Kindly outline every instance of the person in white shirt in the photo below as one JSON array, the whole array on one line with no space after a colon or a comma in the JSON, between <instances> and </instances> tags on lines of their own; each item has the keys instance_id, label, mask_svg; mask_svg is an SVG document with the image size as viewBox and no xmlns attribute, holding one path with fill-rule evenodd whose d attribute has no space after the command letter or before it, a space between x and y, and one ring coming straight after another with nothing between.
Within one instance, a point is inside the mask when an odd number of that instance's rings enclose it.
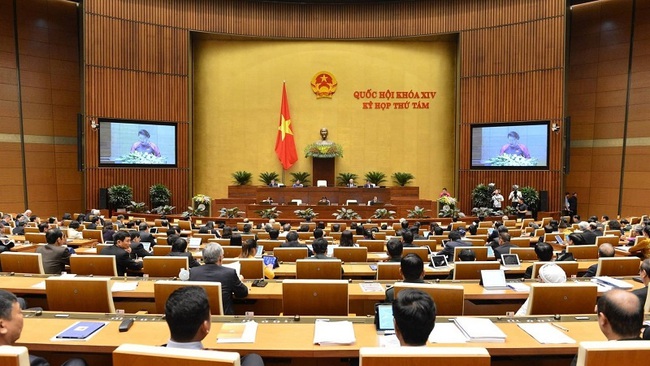
<instances>
[{"instance_id":1,"label":"person in white shirt","mask_svg":"<svg viewBox=\"0 0 650 366\"><path fill-rule=\"evenodd\" d=\"M69 225L68 229L67 236L70 239L83 239L83 237L82 232L77 230L81 227L78 221L72 221Z\"/></svg>"},{"instance_id":2,"label":"person in white shirt","mask_svg":"<svg viewBox=\"0 0 650 366\"><path fill-rule=\"evenodd\" d=\"M504 201L504 197L501 194L499 189L496 189L493 193L492 198L493 208L496 210L500 210L502 207L502 202Z\"/></svg>"},{"instance_id":3,"label":"person in white shirt","mask_svg":"<svg viewBox=\"0 0 650 366\"><path fill-rule=\"evenodd\" d=\"M519 203L519 199L522 199L523 197L518 185L512 185L512 190L509 195L508 198L511 203L511 206L515 208Z\"/></svg>"}]
</instances>

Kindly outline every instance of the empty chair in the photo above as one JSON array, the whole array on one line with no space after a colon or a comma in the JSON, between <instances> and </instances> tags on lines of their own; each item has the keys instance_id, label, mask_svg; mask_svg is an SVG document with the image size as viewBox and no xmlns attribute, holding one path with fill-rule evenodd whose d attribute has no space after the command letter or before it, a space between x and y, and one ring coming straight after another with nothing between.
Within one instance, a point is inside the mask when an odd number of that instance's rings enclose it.
<instances>
[{"instance_id":1,"label":"empty chair","mask_svg":"<svg viewBox=\"0 0 650 366\"><path fill-rule=\"evenodd\" d=\"M385 242L382 240L358 240L357 243L360 247L366 247L368 252L385 252Z\"/></svg>"},{"instance_id":2,"label":"empty chair","mask_svg":"<svg viewBox=\"0 0 650 366\"><path fill-rule=\"evenodd\" d=\"M631 340L627 340L622 342L603 341L599 341L580 342L577 358L577 365L584 366L632 365L640 365L645 364L650 356L650 343L646 340L641 340L635 341Z\"/></svg>"},{"instance_id":3,"label":"empty chair","mask_svg":"<svg viewBox=\"0 0 650 366\"><path fill-rule=\"evenodd\" d=\"M163 235L161 235L155 237L156 245L154 248L154 250L156 246L163 245L167 245L167 236Z\"/></svg>"},{"instance_id":4,"label":"empty chair","mask_svg":"<svg viewBox=\"0 0 650 366\"><path fill-rule=\"evenodd\" d=\"M402 277L400 273L401 264L398 262L378 262L377 265L377 271L376 280L402 280Z\"/></svg>"},{"instance_id":5,"label":"empty chair","mask_svg":"<svg viewBox=\"0 0 650 366\"><path fill-rule=\"evenodd\" d=\"M274 256L276 257L278 261L285 262L294 262L298 259L303 259L308 257L308 247L277 247L273 252Z\"/></svg>"},{"instance_id":6,"label":"empty chair","mask_svg":"<svg viewBox=\"0 0 650 366\"><path fill-rule=\"evenodd\" d=\"M496 270L500 269L500 263L496 261L477 261L473 262L454 262L454 273L453 280L470 279L481 279L481 270Z\"/></svg>"},{"instance_id":7,"label":"empty chair","mask_svg":"<svg viewBox=\"0 0 650 366\"><path fill-rule=\"evenodd\" d=\"M348 298L348 281L344 280L310 280L291 279L283 281L282 285L283 315L315 315L347 316L349 311Z\"/></svg>"},{"instance_id":8,"label":"empty chair","mask_svg":"<svg viewBox=\"0 0 650 366\"><path fill-rule=\"evenodd\" d=\"M270 240L272 239L264 240L261 239L257 241L257 244L263 246L265 251L268 252L272 252L278 247L282 244L283 241L277 240Z\"/></svg>"},{"instance_id":9,"label":"empty chair","mask_svg":"<svg viewBox=\"0 0 650 366\"><path fill-rule=\"evenodd\" d=\"M490 355L485 348L473 347L383 347L364 347L359 350L359 364L365 366L403 366L407 365L430 366L448 365L461 366L489 366L491 361Z\"/></svg>"},{"instance_id":10,"label":"empty chair","mask_svg":"<svg viewBox=\"0 0 650 366\"><path fill-rule=\"evenodd\" d=\"M405 247L404 246L402 255L403 257L408 254L413 253L417 255L421 258L424 263L427 263L429 260L429 249L426 247Z\"/></svg>"},{"instance_id":11,"label":"empty chair","mask_svg":"<svg viewBox=\"0 0 650 366\"><path fill-rule=\"evenodd\" d=\"M530 246L530 238L526 237L511 237L510 243L519 247L525 248L529 248Z\"/></svg>"},{"instance_id":12,"label":"empty chair","mask_svg":"<svg viewBox=\"0 0 650 366\"><path fill-rule=\"evenodd\" d=\"M115 309L110 287L110 278L104 278L78 277L73 278L51 277L45 280L46 286L46 295L49 310L54 311L89 312L108 313L115 313Z\"/></svg>"},{"instance_id":13,"label":"empty chair","mask_svg":"<svg viewBox=\"0 0 650 366\"><path fill-rule=\"evenodd\" d=\"M487 261L488 259L488 248L489 247L485 246L476 247L478 246L467 247L463 246L459 246L454 248L454 262L458 262L459 260L459 255L462 250L467 249L471 250L473 251L475 255L475 259L478 261Z\"/></svg>"},{"instance_id":14,"label":"empty chair","mask_svg":"<svg viewBox=\"0 0 650 366\"><path fill-rule=\"evenodd\" d=\"M29 358L28 349L22 346L2 346L0 349L0 365L7 366L30 366L30 362Z\"/></svg>"},{"instance_id":15,"label":"empty chair","mask_svg":"<svg viewBox=\"0 0 650 366\"><path fill-rule=\"evenodd\" d=\"M123 344L113 351L112 360L114 366L144 366L157 365L166 366L170 365L203 366L207 365L214 366L240 366L240 355L236 352L226 352L210 350L182 349L178 348L125 344Z\"/></svg>"},{"instance_id":16,"label":"empty chair","mask_svg":"<svg viewBox=\"0 0 650 366\"><path fill-rule=\"evenodd\" d=\"M341 266L341 259L298 259L296 262L296 279L341 279L342 275Z\"/></svg>"},{"instance_id":17,"label":"empty chair","mask_svg":"<svg viewBox=\"0 0 650 366\"><path fill-rule=\"evenodd\" d=\"M594 245L569 245L565 248L567 253L572 253L575 259L598 259L598 246Z\"/></svg>"},{"instance_id":18,"label":"empty chair","mask_svg":"<svg viewBox=\"0 0 650 366\"><path fill-rule=\"evenodd\" d=\"M239 262L241 267L240 270L240 274L246 279L264 279L264 264L263 259L259 258L224 258L223 263L226 264L228 263Z\"/></svg>"},{"instance_id":19,"label":"empty chair","mask_svg":"<svg viewBox=\"0 0 650 366\"><path fill-rule=\"evenodd\" d=\"M464 307L464 287L461 285L449 285L433 284L411 283L399 282L394 284L394 295L395 299L400 291L407 288L417 288L429 294L435 302L437 315L450 316L463 315Z\"/></svg>"},{"instance_id":20,"label":"empty chair","mask_svg":"<svg viewBox=\"0 0 650 366\"><path fill-rule=\"evenodd\" d=\"M209 239L217 238L215 234L208 233L204 234L199 233L191 235L194 238L198 238L202 239L202 243L207 243Z\"/></svg>"},{"instance_id":21,"label":"empty chair","mask_svg":"<svg viewBox=\"0 0 650 366\"><path fill-rule=\"evenodd\" d=\"M70 265L71 273L79 275L111 276L117 276L118 274L116 266L116 257L112 255L72 255L70 258Z\"/></svg>"},{"instance_id":22,"label":"empty chair","mask_svg":"<svg viewBox=\"0 0 650 366\"><path fill-rule=\"evenodd\" d=\"M639 257L604 257L598 259L598 264L596 274L596 276L632 276L637 275L639 271L640 261Z\"/></svg>"},{"instance_id":23,"label":"empty chair","mask_svg":"<svg viewBox=\"0 0 650 366\"><path fill-rule=\"evenodd\" d=\"M166 245L167 241L165 237L165 244L163 245L156 245L152 248L153 250L153 255L156 256L167 256L171 251L171 245Z\"/></svg>"},{"instance_id":24,"label":"empty chair","mask_svg":"<svg viewBox=\"0 0 650 366\"><path fill-rule=\"evenodd\" d=\"M44 269L41 253L17 252L8 252L0 253L0 267L6 272L25 273L40 274L44 274Z\"/></svg>"},{"instance_id":25,"label":"empty chair","mask_svg":"<svg viewBox=\"0 0 650 366\"><path fill-rule=\"evenodd\" d=\"M524 248L518 247L520 248L510 248L510 254L514 254L518 255L519 259L522 261L526 261L537 260L538 258L534 248Z\"/></svg>"},{"instance_id":26,"label":"empty chair","mask_svg":"<svg viewBox=\"0 0 650 366\"><path fill-rule=\"evenodd\" d=\"M611 235L613 236L600 236L596 237L596 241L595 244L598 248L601 244L608 243L615 247L619 245L619 236L615 236Z\"/></svg>"},{"instance_id":27,"label":"empty chair","mask_svg":"<svg viewBox=\"0 0 650 366\"><path fill-rule=\"evenodd\" d=\"M586 314L593 313L597 297L597 285L590 283L532 283L529 296L529 302L526 315L576 314Z\"/></svg>"},{"instance_id":28,"label":"empty chair","mask_svg":"<svg viewBox=\"0 0 650 366\"><path fill-rule=\"evenodd\" d=\"M205 289L210 305L210 310L212 315L223 315L222 291L220 282L196 281L175 281L162 280L154 282L154 294L157 314L165 314L165 303L172 292L179 288L189 286L199 286Z\"/></svg>"},{"instance_id":29,"label":"empty chair","mask_svg":"<svg viewBox=\"0 0 650 366\"><path fill-rule=\"evenodd\" d=\"M99 230L87 229L82 231L82 235L84 239L90 239L95 240L99 243L104 243L102 230Z\"/></svg>"},{"instance_id":30,"label":"empty chair","mask_svg":"<svg viewBox=\"0 0 650 366\"><path fill-rule=\"evenodd\" d=\"M577 275L578 271L578 266L579 266L578 262L572 261L554 261L553 263L557 265L563 269L565 273L567 278L569 278L572 276ZM545 264L550 262L533 262L533 268L531 278L536 279L538 275L540 268ZM638 265L637 267L637 273L638 271Z\"/></svg>"},{"instance_id":31,"label":"empty chair","mask_svg":"<svg viewBox=\"0 0 650 366\"><path fill-rule=\"evenodd\" d=\"M368 248L359 246L361 247L333 247L333 257L341 260L345 262L366 262L367 258Z\"/></svg>"},{"instance_id":32,"label":"empty chair","mask_svg":"<svg viewBox=\"0 0 650 366\"><path fill-rule=\"evenodd\" d=\"M157 256L148 256L143 258L143 273L147 274L152 277L177 277L181 269L189 269L188 258L186 257L177 257L165 256L161 257Z\"/></svg>"},{"instance_id":33,"label":"empty chair","mask_svg":"<svg viewBox=\"0 0 650 366\"><path fill-rule=\"evenodd\" d=\"M224 255L224 258L236 258L240 256L241 254L241 247L239 246L222 246Z\"/></svg>"}]
</instances>

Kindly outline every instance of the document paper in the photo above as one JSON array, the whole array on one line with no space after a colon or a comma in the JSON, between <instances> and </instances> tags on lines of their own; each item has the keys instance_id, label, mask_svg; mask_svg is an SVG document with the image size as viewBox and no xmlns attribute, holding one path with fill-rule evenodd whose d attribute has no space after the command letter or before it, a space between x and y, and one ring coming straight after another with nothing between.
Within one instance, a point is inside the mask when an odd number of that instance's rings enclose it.
<instances>
[{"instance_id":1,"label":"document paper","mask_svg":"<svg viewBox=\"0 0 650 366\"><path fill-rule=\"evenodd\" d=\"M255 341L258 324L253 321L243 323L227 323L223 324L217 336L217 343L254 343Z\"/></svg>"},{"instance_id":2,"label":"document paper","mask_svg":"<svg viewBox=\"0 0 650 366\"><path fill-rule=\"evenodd\" d=\"M325 320L316 320L315 324L314 337L313 343L321 345L348 345L356 342L353 325L351 321L340 321L332 322Z\"/></svg>"},{"instance_id":3,"label":"document paper","mask_svg":"<svg viewBox=\"0 0 650 366\"><path fill-rule=\"evenodd\" d=\"M556 328L552 325L548 323L522 323L517 325L541 344L572 344L577 342L574 339L570 338L566 333Z\"/></svg>"},{"instance_id":4,"label":"document paper","mask_svg":"<svg viewBox=\"0 0 650 366\"><path fill-rule=\"evenodd\" d=\"M505 342L506 334L489 319L484 318L466 317L459 317L454 319L454 321L460 330L466 335L470 342Z\"/></svg>"}]
</instances>

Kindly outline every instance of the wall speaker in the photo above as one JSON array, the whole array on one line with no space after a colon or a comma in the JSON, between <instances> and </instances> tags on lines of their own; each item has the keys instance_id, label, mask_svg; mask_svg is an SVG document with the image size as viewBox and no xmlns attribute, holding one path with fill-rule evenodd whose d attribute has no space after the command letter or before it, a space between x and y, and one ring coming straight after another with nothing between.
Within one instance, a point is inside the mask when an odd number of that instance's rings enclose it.
<instances>
[{"instance_id":1,"label":"wall speaker","mask_svg":"<svg viewBox=\"0 0 650 366\"><path fill-rule=\"evenodd\" d=\"M108 209L108 189L106 188L100 188L99 191L99 209Z\"/></svg>"}]
</instances>

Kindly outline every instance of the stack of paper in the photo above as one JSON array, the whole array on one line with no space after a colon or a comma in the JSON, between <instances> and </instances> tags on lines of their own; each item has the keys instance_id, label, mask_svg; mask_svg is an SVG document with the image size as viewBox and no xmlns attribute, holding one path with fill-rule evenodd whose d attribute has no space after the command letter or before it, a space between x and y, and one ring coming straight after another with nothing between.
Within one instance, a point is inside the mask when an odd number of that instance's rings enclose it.
<instances>
[{"instance_id":1,"label":"stack of paper","mask_svg":"<svg viewBox=\"0 0 650 366\"><path fill-rule=\"evenodd\" d=\"M111 287L111 292L133 291L135 291L137 287L138 283L137 281L126 281L128 282L120 281L115 281Z\"/></svg>"},{"instance_id":2,"label":"stack of paper","mask_svg":"<svg viewBox=\"0 0 650 366\"><path fill-rule=\"evenodd\" d=\"M437 323L432 331L429 336L428 340L432 343L466 343L468 339L460 330L454 323Z\"/></svg>"},{"instance_id":3,"label":"stack of paper","mask_svg":"<svg viewBox=\"0 0 650 366\"><path fill-rule=\"evenodd\" d=\"M454 318L454 321L463 334L465 335L470 342L505 342L506 334L502 331L489 319L485 318L463 317Z\"/></svg>"},{"instance_id":4,"label":"stack of paper","mask_svg":"<svg viewBox=\"0 0 650 366\"><path fill-rule=\"evenodd\" d=\"M229 323L223 324L217 336L217 343L254 343L255 341L258 323L251 321L244 323Z\"/></svg>"},{"instance_id":5,"label":"stack of paper","mask_svg":"<svg viewBox=\"0 0 650 366\"><path fill-rule=\"evenodd\" d=\"M349 345L356 342L353 325L351 321L344 321L332 322L325 320L317 320L315 323L314 339L312 343L322 345Z\"/></svg>"},{"instance_id":6,"label":"stack of paper","mask_svg":"<svg viewBox=\"0 0 650 366\"><path fill-rule=\"evenodd\" d=\"M222 264L223 267L227 267L230 268L235 269L238 276L240 275L241 269L241 263L238 261L234 262L225 264Z\"/></svg>"},{"instance_id":7,"label":"stack of paper","mask_svg":"<svg viewBox=\"0 0 650 366\"><path fill-rule=\"evenodd\" d=\"M566 333L558 329L551 324L547 323L522 323L517 325L527 333L537 340L540 344L572 344L577 342L574 339L570 338Z\"/></svg>"},{"instance_id":8,"label":"stack of paper","mask_svg":"<svg viewBox=\"0 0 650 366\"><path fill-rule=\"evenodd\" d=\"M384 291L383 286L379 283L375 282L367 283L363 282L365 283L359 283L360 286L363 292L382 292Z\"/></svg>"},{"instance_id":9,"label":"stack of paper","mask_svg":"<svg viewBox=\"0 0 650 366\"><path fill-rule=\"evenodd\" d=\"M530 287L527 285L523 283L519 282L510 282L509 284L508 282L508 287L517 292L528 292L530 291Z\"/></svg>"},{"instance_id":10,"label":"stack of paper","mask_svg":"<svg viewBox=\"0 0 650 366\"><path fill-rule=\"evenodd\" d=\"M591 279L592 282L594 282L600 286L608 286L623 289L632 289L633 287L634 286L622 280L620 280L607 276L599 276Z\"/></svg>"}]
</instances>

